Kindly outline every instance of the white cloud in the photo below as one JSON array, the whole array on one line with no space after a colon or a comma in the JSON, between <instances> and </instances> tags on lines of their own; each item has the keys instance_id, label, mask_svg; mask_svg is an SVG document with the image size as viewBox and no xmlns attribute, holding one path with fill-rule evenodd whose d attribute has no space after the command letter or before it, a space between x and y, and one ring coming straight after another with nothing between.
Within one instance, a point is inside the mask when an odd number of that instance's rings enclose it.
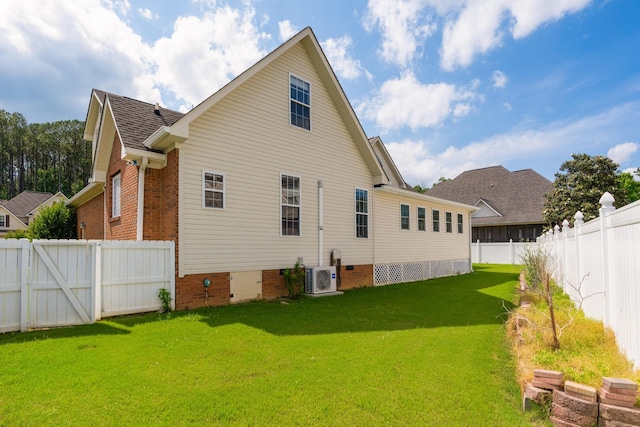
<instances>
[{"instance_id":1,"label":"white cloud","mask_svg":"<svg viewBox=\"0 0 640 427\"><path fill-rule=\"evenodd\" d=\"M260 42L267 37L258 31L253 22L255 11L250 8L241 10L226 6L204 12L201 17L190 16L177 18L171 37L158 40L153 46L151 57L155 70L153 77L155 82L173 93L175 97L183 102L182 110L187 109L203 100L261 58L266 53L260 49Z\"/></svg>"},{"instance_id":2,"label":"white cloud","mask_svg":"<svg viewBox=\"0 0 640 427\"><path fill-rule=\"evenodd\" d=\"M493 72L493 87L500 88L505 88L508 81L508 77L501 71L497 70Z\"/></svg>"},{"instance_id":3,"label":"white cloud","mask_svg":"<svg viewBox=\"0 0 640 427\"><path fill-rule=\"evenodd\" d=\"M157 19L158 15L153 13L150 9L146 8L140 8L139 7L138 12L144 19L150 20Z\"/></svg>"},{"instance_id":4,"label":"white cloud","mask_svg":"<svg viewBox=\"0 0 640 427\"><path fill-rule=\"evenodd\" d=\"M556 0L544 3L544 7L541 7L539 0L522 0L515 2L508 2L508 7L512 16L511 25L511 32L515 39L526 37L541 25L548 22L559 20L568 14L578 12L590 4L592 0Z\"/></svg>"},{"instance_id":5,"label":"white cloud","mask_svg":"<svg viewBox=\"0 0 640 427\"><path fill-rule=\"evenodd\" d=\"M372 76L368 71L362 67L360 61L353 59L347 51L351 47L352 41L350 36L346 35L340 38L331 38L321 43L323 50L332 67L338 76L345 79L352 80L364 75L371 81Z\"/></svg>"},{"instance_id":6,"label":"white cloud","mask_svg":"<svg viewBox=\"0 0 640 427\"><path fill-rule=\"evenodd\" d=\"M279 37L283 42L289 39L299 32L299 29L295 26L293 26L289 20L285 20L278 23L279 31Z\"/></svg>"},{"instance_id":7,"label":"white cloud","mask_svg":"<svg viewBox=\"0 0 640 427\"><path fill-rule=\"evenodd\" d=\"M640 147L640 144L633 142L626 142L614 146L609 149L607 153L607 157L620 165L624 164L631 158L633 154L637 152Z\"/></svg>"},{"instance_id":8,"label":"white cloud","mask_svg":"<svg viewBox=\"0 0 640 427\"><path fill-rule=\"evenodd\" d=\"M504 105L503 106L506 111L512 111L513 109L512 105L510 103L506 102L502 104Z\"/></svg>"},{"instance_id":9,"label":"white cloud","mask_svg":"<svg viewBox=\"0 0 640 427\"><path fill-rule=\"evenodd\" d=\"M413 58L420 55L419 49L427 38L433 34L437 28L432 15L423 13L425 4L423 0L369 0L367 7L367 13L365 17L364 24L367 31L372 31L376 26L381 29L383 36L382 46L380 53L384 60L405 67L409 65Z\"/></svg>"},{"instance_id":10,"label":"white cloud","mask_svg":"<svg viewBox=\"0 0 640 427\"><path fill-rule=\"evenodd\" d=\"M441 125L444 121L453 116L460 117L468 114L471 110L471 102L477 98L477 94L473 90L475 80L471 85L471 89L459 88L454 85L444 83L424 84L418 81L413 73L408 71L399 78L386 81L372 99L365 101L357 107L358 113L371 120L375 120L380 127L386 130L407 126L414 130Z\"/></svg>"},{"instance_id":11,"label":"white cloud","mask_svg":"<svg viewBox=\"0 0 640 427\"><path fill-rule=\"evenodd\" d=\"M574 120L559 121L540 128L515 129L511 132L497 135L459 147L450 146L438 153L429 151L430 141L418 140L405 140L398 142L386 142L386 146L405 179L410 183L424 183L429 186L441 177L453 178L467 170L501 164L506 166L510 163L539 164L551 164L551 168L558 168L562 162L570 159L570 154L576 152L588 152L593 155L602 154L599 140L611 138L610 129L617 127L625 129L635 126L635 119L640 112L640 104L627 104L598 114ZM609 156L618 154L620 159L628 160L640 147L638 143L623 143L609 150Z\"/></svg>"},{"instance_id":12,"label":"white cloud","mask_svg":"<svg viewBox=\"0 0 640 427\"><path fill-rule=\"evenodd\" d=\"M567 15L581 10L589 4L592 0L559 0L551 2L547 2L541 8L539 0L522 0L518 1L502 0L467 0L457 15L450 15L444 27L441 51L441 65L443 69L448 70L469 66L477 54L483 54L501 45L504 37L503 23L509 19L509 30L513 37L517 39L525 37L542 25L549 22L558 20Z\"/></svg>"}]
</instances>

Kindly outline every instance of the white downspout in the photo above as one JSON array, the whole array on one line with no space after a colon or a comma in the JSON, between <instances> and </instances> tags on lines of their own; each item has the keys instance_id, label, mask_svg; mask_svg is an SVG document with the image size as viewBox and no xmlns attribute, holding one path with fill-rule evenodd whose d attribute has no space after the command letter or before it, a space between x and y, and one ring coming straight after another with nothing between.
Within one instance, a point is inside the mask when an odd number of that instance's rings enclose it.
<instances>
[{"instance_id":1,"label":"white downspout","mask_svg":"<svg viewBox=\"0 0 640 427\"><path fill-rule=\"evenodd\" d=\"M320 179L318 182L318 234L318 266L323 266L323 183Z\"/></svg>"},{"instance_id":2,"label":"white downspout","mask_svg":"<svg viewBox=\"0 0 640 427\"><path fill-rule=\"evenodd\" d=\"M145 178L145 174L146 168L148 164L148 158L143 156L140 166L138 170L138 190L137 211L136 240L139 241L143 240L143 229L144 207L144 198Z\"/></svg>"}]
</instances>

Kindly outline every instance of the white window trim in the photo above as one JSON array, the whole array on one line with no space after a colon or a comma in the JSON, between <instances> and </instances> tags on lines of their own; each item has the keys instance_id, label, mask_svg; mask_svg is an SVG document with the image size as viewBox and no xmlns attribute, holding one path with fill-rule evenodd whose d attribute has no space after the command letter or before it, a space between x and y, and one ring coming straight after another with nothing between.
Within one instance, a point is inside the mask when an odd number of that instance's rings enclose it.
<instances>
[{"instance_id":1,"label":"white window trim","mask_svg":"<svg viewBox=\"0 0 640 427\"><path fill-rule=\"evenodd\" d=\"M356 194L357 196L357 191L364 191L367 196L367 212L363 213L357 212L354 205L354 222L355 220L354 229L354 237L357 239L369 239L370 229L370 218L369 209L370 205L369 194L369 190L362 188L355 187L354 192L354 201L357 201ZM362 237L358 236L357 231L358 222L357 221L358 215L365 215L367 218L367 237Z\"/></svg>"},{"instance_id":2,"label":"white window trim","mask_svg":"<svg viewBox=\"0 0 640 427\"><path fill-rule=\"evenodd\" d=\"M423 206L417 206L416 211L416 227L417 231L426 232L428 228L427 226L428 222L427 217L427 208ZM420 230L419 225L420 227L420 221L419 212L420 208L424 210L424 230Z\"/></svg>"},{"instance_id":3,"label":"white window trim","mask_svg":"<svg viewBox=\"0 0 640 427\"><path fill-rule=\"evenodd\" d=\"M312 84L311 82L296 75L292 73L289 73L287 90L288 88L288 108L289 112L288 119L289 125L294 128L296 128L306 132L311 132L313 128L312 117ZM295 125L291 122L291 100L292 102L291 93L291 76L302 81L309 84L309 105L308 103L309 111L309 130L302 127ZM301 103L300 103L302 105L306 105ZM297 100L294 102L298 102Z\"/></svg>"},{"instance_id":4,"label":"white window trim","mask_svg":"<svg viewBox=\"0 0 640 427\"><path fill-rule=\"evenodd\" d=\"M403 231L411 231L411 208L410 204L402 203L400 203L400 230ZM402 211L402 206L407 206L408 208L408 228L402 228L402 218L403 220Z\"/></svg>"},{"instance_id":5,"label":"white window trim","mask_svg":"<svg viewBox=\"0 0 640 427\"><path fill-rule=\"evenodd\" d=\"M227 182L225 173L217 171L211 170L202 170L201 179L201 183L202 195L201 193L202 201L202 208L206 209L221 210L226 210L227 206L226 197ZM223 187L222 191L218 190L210 189L205 189L205 174L211 174L218 175L222 176L223 180ZM205 195L206 191L221 192L223 200L223 207L219 208L205 205Z\"/></svg>"},{"instance_id":6,"label":"white window trim","mask_svg":"<svg viewBox=\"0 0 640 427\"><path fill-rule=\"evenodd\" d=\"M431 228L430 226L431 232L437 233L441 233L442 226L441 228L442 220L440 214L441 210L433 208L431 210ZM438 212L438 230L434 230L434 212Z\"/></svg>"},{"instance_id":7,"label":"white window trim","mask_svg":"<svg viewBox=\"0 0 640 427\"><path fill-rule=\"evenodd\" d=\"M445 214L445 231L446 233L453 234L453 213L449 211L446 211ZM447 213L451 219L452 220L448 222L447 219ZM450 225L450 229L447 228L449 228L448 226Z\"/></svg>"},{"instance_id":8,"label":"white window trim","mask_svg":"<svg viewBox=\"0 0 640 427\"><path fill-rule=\"evenodd\" d=\"M280 232L280 236L286 238L298 238L302 237L302 181L301 176L295 175L290 173L282 172L281 171L279 179L279 193L278 191L279 202L278 221ZM300 188L299 193L299 204L297 205L299 209L298 221L299 223L299 235L287 235L283 234L282 223L282 208L285 204L282 203L282 176L286 176L298 179ZM288 206L296 206L294 205L285 205Z\"/></svg>"},{"instance_id":9,"label":"white window trim","mask_svg":"<svg viewBox=\"0 0 640 427\"><path fill-rule=\"evenodd\" d=\"M121 207L122 198L121 200L122 190L122 176L121 171L111 177L111 218L117 218L121 216L121 212L122 206ZM116 182L117 184L117 193L116 190ZM117 203L115 202L117 197Z\"/></svg>"}]
</instances>

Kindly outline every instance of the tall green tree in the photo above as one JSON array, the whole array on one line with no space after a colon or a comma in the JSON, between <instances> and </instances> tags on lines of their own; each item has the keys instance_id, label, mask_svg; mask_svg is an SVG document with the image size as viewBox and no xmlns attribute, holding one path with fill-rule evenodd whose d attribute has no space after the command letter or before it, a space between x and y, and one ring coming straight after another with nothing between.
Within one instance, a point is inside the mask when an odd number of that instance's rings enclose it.
<instances>
[{"instance_id":1,"label":"tall green tree","mask_svg":"<svg viewBox=\"0 0 640 427\"><path fill-rule=\"evenodd\" d=\"M91 170L91 144L83 140L84 121L69 120L46 123L27 124L26 119L18 113L9 113L0 109L0 199L9 199L25 190L50 192L55 193L59 191L70 197L87 183Z\"/></svg>"},{"instance_id":2,"label":"tall green tree","mask_svg":"<svg viewBox=\"0 0 640 427\"><path fill-rule=\"evenodd\" d=\"M635 176L640 176L640 167L633 173L623 172L618 175L619 182L619 186L626 191L627 198L629 203L636 202L634 201L640 200L640 181L636 180Z\"/></svg>"},{"instance_id":3,"label":"tall green tree","mask_svg":"<svg viewBox=\"0 0 640 427\"><path fill-rule=\"evenodd\" d=\"M608 158L600 155L592 156L585 154L572 154L572 159L562 163L559 170L556 174L552 190L545 195L546 199L544 207L544 219L549 226L562 223L565 218L572 224L575 214L578 210L583 213L585 222L597 217L600 206L599 201L604 192L608 192L614 196L616 208L628 204L626 191L620 187L618 177L616 173L619 165Z\"/></svg>"}]
</instances>

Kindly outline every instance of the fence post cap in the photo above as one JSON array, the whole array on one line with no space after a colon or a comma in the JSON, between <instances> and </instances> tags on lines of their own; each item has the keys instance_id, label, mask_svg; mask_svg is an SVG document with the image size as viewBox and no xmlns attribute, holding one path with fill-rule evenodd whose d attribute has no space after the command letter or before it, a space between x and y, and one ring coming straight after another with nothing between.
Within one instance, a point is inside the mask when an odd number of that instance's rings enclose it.
<instances>
[{"instance_id":1,"label":"fence post cap","mask_svg":"<svg viewBox=\"0 0 640 427\"><path fill-rule=\"evenodd\" d=\"M613 203L615 199L609 192L605 192L602 196L599 201L603 208L611 208L613 207Z\"/></svg>"}]
</instances>

